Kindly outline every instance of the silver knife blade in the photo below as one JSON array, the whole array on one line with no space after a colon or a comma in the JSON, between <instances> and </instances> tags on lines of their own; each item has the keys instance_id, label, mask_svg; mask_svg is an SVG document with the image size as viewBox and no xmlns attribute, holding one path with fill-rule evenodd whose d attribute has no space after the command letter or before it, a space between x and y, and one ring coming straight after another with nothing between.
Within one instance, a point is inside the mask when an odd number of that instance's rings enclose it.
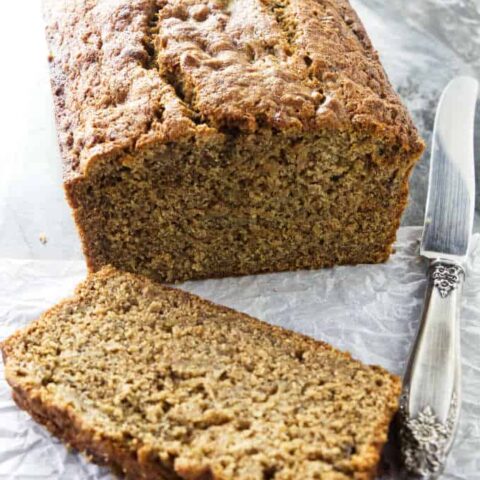
<instances>
[{"instance_id":1,"label":"silver knife blade","mask_svg":"<svg viewBox=\"0 0 480 480\"><path fill-rule=\"evenodd\" d=\"M421 255L430 258L441 258L458 261L462 261L467 253L473 225L475 193L474 156L473 135L475 106L479 83L471 77L457 77L448 84L442 94L436 114L433 135L427 201L423 234L421 244Z\"/></svg>"}]
</instances>

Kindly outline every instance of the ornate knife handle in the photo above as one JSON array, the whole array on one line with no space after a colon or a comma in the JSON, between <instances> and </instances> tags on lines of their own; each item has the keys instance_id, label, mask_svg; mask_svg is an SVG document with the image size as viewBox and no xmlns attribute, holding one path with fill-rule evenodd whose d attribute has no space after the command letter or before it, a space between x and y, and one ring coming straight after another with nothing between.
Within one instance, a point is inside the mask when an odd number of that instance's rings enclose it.
<instances>
[{"instance_id":1,"label":"ornate knife handle","mask_svg":"<svg viewBox=\"0 0 480 480\"><path fill-rule=\"evenodd\" d=\"M442 471L450 448L453 442L459 414L460 398L460 344L459 313L464 274L463 268L456 263L439 259L431 262L428 272L428 283L421 321L405 375L399 413L401 452L406 470L424 479L435 479Z\"/></svg>"}]
</instances>

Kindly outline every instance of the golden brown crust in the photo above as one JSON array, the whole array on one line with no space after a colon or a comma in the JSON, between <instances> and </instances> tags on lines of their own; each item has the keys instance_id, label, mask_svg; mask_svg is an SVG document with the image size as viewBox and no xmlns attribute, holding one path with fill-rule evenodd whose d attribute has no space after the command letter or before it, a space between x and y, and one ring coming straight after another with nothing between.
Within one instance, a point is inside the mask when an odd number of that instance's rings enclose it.
<instances>
[{"instance_id":1,"label":"golden brown crust","mask_svg":"<svg viewBox=\"0 0 480 480\"><path fill-rule=\"evenodd\" d=\"M414 157L422 151L423 145L405 109L390 85L360 21L346 0L331 0L320 2L313 0L187 0L141 0L64 2L45 0L53 88L60 144L65 164L66 178L83 171L92 160L111 154L147 149L162 143L187 141L206 142L225 128L235 128L247 133L266 128L287 132L292 131L348 130L368 133L398 147Z\"/></svg>"},{"instance_id":2,"label":"golden brown crust","mask_svg":"<svg viewBox=\"0 0 480 480\"><path fill-rule=\"evenodd\" d=\"M22 331L16 333L1 345L7 379L13 389L15 401L38 421L68 444L92 457L94 461L110 465L114 469L125 472L128 478L152 480L156 479L175 480L182 478L199 480L224 478L220 472L209 467L209 463L199 460L195 455L179 458L173 463L159 461L158 448L138 438L134 444L125 440L124 436L109 427L100 428L84 410L71 396L56 395L54 390L35 382L32 377L23 377L27 365L22 363L24 342L31 342L43 322L51 321L63 314L85 306L83 302L94 288L105 288L113 295L123 285L135 285L147 295L151 295L152 282L131 274L121 274L110 268L106 268L91 276L77 288L76 297L66 300L47 312L38 320ZM386 436L388 425L397 408L397 402L400 391L400 382L398 378L390 375L379 367L365 367L351 359L349 354L337 351L323 343L264 323L243 314L238 314L227 308L218 306L182 291L156 286L161 291L168 294L176 305L200 304L204 310L214 308L220 318L222 313L226 314L225 321L234 314L241 318L245 331L250 330L259 340L263 337L279 339L278 348L301 352L302 356L317 351L320 359L326 351L336 354L338 368L348 363L368 375L374 383L378 380L382 382L380 395L386 400L379 403L378 416L375 420L376 429L368 443L342 467L342 462L338 463L338 468L322 473L321 480L337 480L351 478L361 480L373 477ZM96 306L100 313L104 308L103 303ZM294 477L282 475L278 478L289 479ZM120 278L123 283L114 283ZM306 474L305 479L310 478L310 474ZM229 473L225 478L231 478Z\"/></svg>"}]
</instances>

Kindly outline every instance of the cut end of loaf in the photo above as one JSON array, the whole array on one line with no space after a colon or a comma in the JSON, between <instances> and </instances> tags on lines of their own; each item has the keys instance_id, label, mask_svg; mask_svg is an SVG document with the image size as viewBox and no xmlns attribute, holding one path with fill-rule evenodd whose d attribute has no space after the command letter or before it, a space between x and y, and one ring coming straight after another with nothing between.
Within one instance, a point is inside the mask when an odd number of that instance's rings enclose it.
<instances>
[{"instance_id":1,"label":"cut end of loaf","mask_svg":"<svg viewBox=\"0 0 480 480\"><path fill-rule=\"evenodd\" d=\"M285 135L264 130L253 135L225 133L202 145L192 142L155 148L141 153L109 157L91 164L87 174L66 184L67 195L73 208L90 268L96 270L109 263L120 269L145 275L157 280L171 282L192 279L325 267L341 264L376 263L388 259L407 198L409 174L415 159L399 158L397 152L380 141L374 143L369 136L335 133L308 135Z\"/></svg>"},{"instance_id":2,"label":"cut end of loaf","mask_svg":"<svg viewBox=\"0 0 480 480\"><path fill-rule=\"evenodd\" d=\"M106 268L91 276L78 288L75 296L57 305L38 320L3 343L6 376L13 389L16 402L53 433L98 461L118 468L132 478L165 479L345 479L372 478L391 419L396 410L400 386L399 379L379 368L366 366L325 344L266 324L238 312L212 304L193 295L159 285L143 278Z\"/></svg>"}]
</instances>

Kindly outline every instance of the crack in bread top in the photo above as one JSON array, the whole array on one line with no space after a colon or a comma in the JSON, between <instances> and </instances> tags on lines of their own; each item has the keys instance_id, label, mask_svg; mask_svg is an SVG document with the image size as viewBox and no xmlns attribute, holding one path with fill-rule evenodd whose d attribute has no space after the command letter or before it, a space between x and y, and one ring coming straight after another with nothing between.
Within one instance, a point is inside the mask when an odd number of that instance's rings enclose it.
<instances>
[{"instance_id":1,"label":"crack in bread top","mask_svg":"<svg viewBox=\"0 0 480 480\"><path fill-rule=\"evenodd\" d=\"M156 144L194 140L202 142L229 129L250 134L264 127L288 134L325 130L367 132L414 155L422 150L422 144L408 114L390 85L360 21L346 0L90 0L66 2L45 0L53 88L60 144L66 167L66 173L79 172L94 158L126 151L138 151Z\"/></svg>"}]
</instances>

